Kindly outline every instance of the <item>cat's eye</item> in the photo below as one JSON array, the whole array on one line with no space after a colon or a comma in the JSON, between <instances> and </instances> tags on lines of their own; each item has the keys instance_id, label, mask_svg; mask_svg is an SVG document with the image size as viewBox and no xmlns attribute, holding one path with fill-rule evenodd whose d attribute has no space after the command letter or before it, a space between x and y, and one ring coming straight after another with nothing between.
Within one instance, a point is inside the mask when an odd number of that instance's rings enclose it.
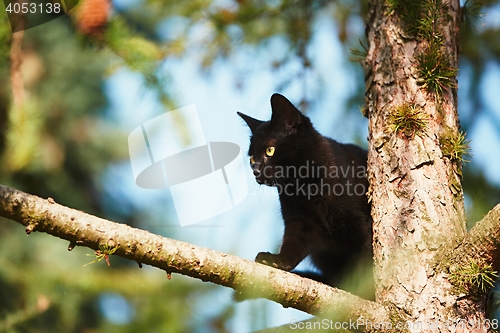
<instances>
[{"instance_id":1,"label":"cat's eye","mask_svg":"<svg viewBox=\"0 0 500 333\"><path fill-rule=\"evenodd\" d=\"M250 156L250 162L252 165L255 164L255 160L253 156Z\"/></svg>"},{"instance_id":2,"label":"cat's eye","mask_svg":"<svg viewBox=\"0 0 500 333\"><path fill-rule=\"evenodd\" d=\"M273 146L266 148L266 152L265 150L266 155L270 157L274 155L275 149L275 147L271 147Z\"/></svg>"}]
</instances>

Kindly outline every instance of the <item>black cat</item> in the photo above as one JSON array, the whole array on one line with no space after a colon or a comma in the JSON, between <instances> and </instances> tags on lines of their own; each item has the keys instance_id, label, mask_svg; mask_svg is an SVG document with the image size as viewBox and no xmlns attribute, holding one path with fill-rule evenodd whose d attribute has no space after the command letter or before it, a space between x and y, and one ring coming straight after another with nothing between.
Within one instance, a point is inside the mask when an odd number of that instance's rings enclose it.
<instances>
[{"instance_id":1,"label":"black cat","mask_svg":"<svg viewBox=\"0 0 500 333\"><path fill-rule=\"evenodd\" d=\"M371 273L372 257L372 235L370 209L366 195L368 184L366 177L367 152L360 147L350 144L342 144L323 136L313 128L310 119L302 114L283 95L275 94L271 97L272 116L270 121L261 121L238 112L252 131L249 150L250 162L256 181L260 184L277 187L285 228L280 254L262 252L257 255L255 261L289 271L294 269L308 254L321 273L308 272L299 274L337 287L341 277L359 266L360 261Z\"/></svg>"}]
</instances>

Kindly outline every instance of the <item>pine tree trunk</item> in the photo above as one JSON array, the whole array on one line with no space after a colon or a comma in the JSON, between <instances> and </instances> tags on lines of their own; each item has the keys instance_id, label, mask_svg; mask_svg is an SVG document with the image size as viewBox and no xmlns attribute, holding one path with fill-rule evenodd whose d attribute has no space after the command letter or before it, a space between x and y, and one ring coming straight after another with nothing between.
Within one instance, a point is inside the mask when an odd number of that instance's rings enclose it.
<instances>
[{"instance_id":1,"label":"pine tree trunk","mask_svg":"<svg viewBox=\"0 0 500 333\"><path fill-rule=\"evenodd\" d=\"M431 80L426 81L420 69L419 56L429 51L429 41L422 37L422 31L411 31L412 25L403 16L412 8L390 9L384 0L373 0L367 24L369 48L364 65L366 76L366 114L369 120L369 140L368 175L371 185L369 196L372 206L376 286L376 300L396 310L400 317L394 322L408 322L407 330L418 332L447 332L451 331L478 332L486 331L485 327L476 327L485 319L482 299L462 297L454 289L448 279L448 268L439 264L443 261L439 254L444 248L454 248L463 238L466 232L461 175L461 160L454 159L442 146L448 137L458 138L459 124L457 110L456 79L455 74L433 90ZM457 68L458 58L459 16L460 8L458 0L452 0L442 5L433 26L433 35L439 34L443 37L440 49L449 61L448 65L452 70ZM457 320L475 320L470 326L458 325ZM439 4L439 0L421 2L435 3ZM413 116L408 110L416 112ZM410 4L402 1L409 8Z\"/></svg>"}]
</instances>

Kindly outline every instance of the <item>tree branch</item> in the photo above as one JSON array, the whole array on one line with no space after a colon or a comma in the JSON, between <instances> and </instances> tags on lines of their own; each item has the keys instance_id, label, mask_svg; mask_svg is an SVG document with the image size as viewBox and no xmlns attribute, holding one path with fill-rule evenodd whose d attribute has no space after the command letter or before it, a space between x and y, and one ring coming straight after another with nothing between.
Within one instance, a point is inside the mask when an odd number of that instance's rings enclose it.
<instances>
[{"instance_id":1,"label":"tree branch","mask_svg":"<svg viewBox=\"0 0 500 333\"><path fill-rule=\"evenodd\" d=\"M157 235L122 224L116 223L81 212L55 203L52 198L43 199L0 184L0 215L25 225L27 235L34 231L44 232L70 242L69 251L76 245L88 247L97 250L105 248L115 250L113 254L162 269L169 273L178 273L218 284L248 293L253 296L264 297L275 301L286 307L292 307L319 316L339 321L357 320L361 318L367 322L389 322L389 316L384 307L374 302L368 301L343 291L297 275L223 253Z\"/></svg>"},{"instance_id":2,"label":"tree branch","mask_svg":"<svg viewBox=\"0 0 500 333\"><path fill-rule=\"evenodd\" d=\"M467 265L470 261L481 262L485 262L492 265L495 270L500 270L500 204L498 204L481 220L477 222L473 228L469 231L460 245L454 250L452 250L451 261L459 265Z\"/></svg>"},{"instance_id":3,"label":"tree branch","mask_svg":"<svg viewBox=\"0 0 500 333\"><path fill-rule=\"evenodd\" d=\"M24 35L24 17L20 14L14 14L19 15L19 19L18 23L20 30L17 32L13 33L12 42L10 50L10 61L11 59L10 73L13 101L14 108L21 107L24 103L25 98L25 94L23 80L21 71L21 67L23 60L22 47L22 43Z\"/></svg>"}]
</instances>

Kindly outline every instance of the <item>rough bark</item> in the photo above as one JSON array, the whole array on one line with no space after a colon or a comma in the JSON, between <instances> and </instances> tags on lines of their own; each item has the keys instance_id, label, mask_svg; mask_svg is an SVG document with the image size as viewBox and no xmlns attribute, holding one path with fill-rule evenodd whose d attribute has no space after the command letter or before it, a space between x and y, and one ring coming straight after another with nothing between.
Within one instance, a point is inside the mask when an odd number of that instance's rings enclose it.
<instances>
[{"instance_id":1,"label":"rough bark","mask_svg":"<svg viewBox=\"0 0 500 333\"><path fill-rule=\"evenodd\" d=\"M441 95L424 89L418 77L416 60L417 54L425 48L427 42L404 32L403 23L395 12L390 14L384 0L373 1L367 27L367 33L370 46L364 63L366 86L366 114L369 120L369 140L368 175L371 186L369 193L372 205L376 286L376 300L395 309L405 321L423 324L415 328L409 327L409 331L430 332L446 332L454 330L454 326L446 324L459 318L475 320L477 324L484 319L484 311L474 300L460 300L452 291L447 272L438 266L441 251L454 249L466 234L460 166L445 155L440 143L444 135L458 135L458 124L456 88L445 89ZM446 3L444 17L439 29L443 36L445 53L449 55L450 65L456 69L458 58L459 0L452 0ZM426 125L421 133L401 133L390 130L390 114L397 108L404 104L419 107L426 119ZM469 319L460 311L459 306L474 308L478 311Z\"/></svg>"},{"instance_id":2,"label":"rough bark","mask_svg":"<svg viewBox=\"0 0 500 333\"><path fill-rule=\"evenodd\" d=\"M264 297L275 301L286 307L292 307L315 315L329 318L335 321L346 321L364 318L368 321L388 321L388 314L382 306L374 302L368 301L343 291L294 274L233 256L172 239L166 238L122 224L111 222L55 203L53 199L44 199L4 186L0 184L0 215L23 224L28 235L35 231L47 233L70 242L69 251L75 246L85 246L100 252L114 250L113 254L135 261L141 264L147 264L164 270L168 273L178 273L243 291L254 296Z\"/></svg>"},{"instance_id":3,"label":"rough bark","mask_svg":"<svg viewBox=\"0 0 500 333\"><path fill-rule=\"evenodd\" d=\"M500 204L492 209L481 221L477 222L474 226L468 233L459 246L451 251L446 255L450 260L450 264L460 266L466 265L470 262L483 262L487 264L491 264L494 270L500 271Z\"/></svg>"}]
</instances>

